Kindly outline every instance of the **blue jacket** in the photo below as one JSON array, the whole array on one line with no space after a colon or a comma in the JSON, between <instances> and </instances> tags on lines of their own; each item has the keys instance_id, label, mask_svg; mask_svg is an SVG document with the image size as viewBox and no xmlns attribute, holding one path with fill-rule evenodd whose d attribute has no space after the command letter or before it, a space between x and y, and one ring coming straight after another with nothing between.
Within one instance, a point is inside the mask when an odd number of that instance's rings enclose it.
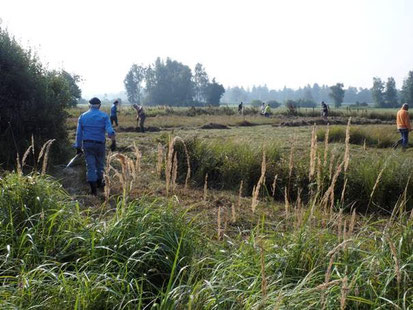
<instances>
[{"instance_id":1,"label":"blue jacket","mask_svg":"<svg viewBox=\"0 0 413 310\"><path fill-rule=\"evenodd\" d=\"M110 123L109 117L106 113L102 112L96 106L96 108L92 106L88 111L84 113L79 117L78 122L76 134L75 148L81 148L83 140L92 140L96 141L105 142L105 133L107 132L109 137L116 135Z\"/></svg>"},{"instance_id":2,"label":"blue jacket","mask_svg":"<svg viewBox=\"0 0 413 310\"><path fill-rule=\"evenodd\" d=\"M115 105L113 105L111 109L111 117L116 117L117 115L117 106Z\"/></svg>"}]
</instances>

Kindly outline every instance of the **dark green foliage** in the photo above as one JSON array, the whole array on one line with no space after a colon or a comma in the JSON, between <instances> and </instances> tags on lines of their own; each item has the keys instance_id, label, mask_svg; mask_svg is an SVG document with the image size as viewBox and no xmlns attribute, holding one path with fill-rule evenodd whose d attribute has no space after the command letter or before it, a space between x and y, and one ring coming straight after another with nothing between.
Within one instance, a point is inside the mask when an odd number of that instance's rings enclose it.
<instances>
[{"instance_id":1,"label":"dark green foliage","mask_svg":"<svg viewBox=\"0 0 413 310\"><path fill-rule=\"evenodd\" d=\"M329 95L333 100L336 108L340 107L343 101L345 93L345 90L342 88L345 86L341 83L337 83L337 84L333 86L329 86L331 91Z\"/></svg>"},{"instance_id":2,"label":"dark green foliage","mask_svg":"<svg viewBox=\"0 0 413 310\"><path fill-rule=\"evenodd\" d=\"M375 78L377 77L373 78L373 82L372 93L373 101L376 107L384 107L385 103L384 96L384 82L379 78Z\"/></svg>"},{"instance_id":3,"label":"dark green foliage","mask_svg":"<svg viewBox=\"0 0 413 310\"><path fill-rule=\"evenodd\" d=\"M297 109L298 106L296 101L292 100L287 100L285 103L286 109L287 107L287 112L289 115L296 116L298 114Z\"/></svg>"},{"instance_id":4,"label":"dark green foliage","mask_svg":"<svg viewBox=\"0 0 413 310\"><path fill-rule=\"evenodd\" d=\"M220 100L225 91L225 89L222 85L222 84L217 83L214 78L210 84L209 82L205 90L205 94L206 104L213 106L219 106L220 104Z\"/></svg>"},{"instance_id":5,"label":"dark green foliage","mask_svg":"<svg viewBox=\"0 0 413 310\"><path fill-rule=\"evenodd\" d=\"M148 67L146 71L145 81L146 83L146 90L148 94L147 101L148 105L164 105L173 106L188 105L192 102L194 87L192 77L191 69L187 66L179 62L167 58L166 62L158 58L153 65Z\"/></svg>"},{"instance_id":6,"label":"dark green foliage","mask_svg":"<svg viewBox=\"0 0 413 310\"><path fill-rule=\"evenodd\" d=\"M81 81L81 79L79 75L69 73L64 70L63 69L60 73L61 77L67 82L69 88L69 92L71 97L69 102L67 103L67 107L74 107L78 104L80 99L81 99L81 90L77 84Z\"/></svg>"},{"instance_id":7,"label":"dark green foliage","mask_svg":"<svg viewBox=\"0 0 413 310\"><path fill-rule=\"evenodd\" d=\"M71 85L67 81L67 74L58 72L48 72L32 54L32 52L23 50L15 40L10 36L8 32L0 28L0 105L1 109L0 124L0 142L2 149L0 156L0 165L13 166L17 151L22 154L28 146L32 135L37 143L41 144L48 139L57 139L52 148L56 153L61 150L66 141L65 121L66 117L64 110L72 101ZM58 156L64 156L60 152Z\"/></svg>"},{"instance_id":8,"label":"dark green foliage","mask_svg":"<svg viewBox=\"0 0 413 310\"><path fill-rule=\"evenodd\" d=\"M281 103L277 102L279 101L274 100L270 100L266 103L269 104L270 107L276 109L274 108L279 108L277 107L281 106Z\"/></svg>"}]
</instances>

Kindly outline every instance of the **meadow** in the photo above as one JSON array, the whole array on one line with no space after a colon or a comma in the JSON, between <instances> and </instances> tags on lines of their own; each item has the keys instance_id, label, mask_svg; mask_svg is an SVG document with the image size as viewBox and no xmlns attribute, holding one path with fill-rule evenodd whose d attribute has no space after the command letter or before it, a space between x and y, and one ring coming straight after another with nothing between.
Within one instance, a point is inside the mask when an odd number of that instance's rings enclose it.
<instances>
[{"instance_id":1,"label":"meadow","mask_svg":"<svg viewBox=\"0 0 413 310\"><path fill-rule=\"evenodd\" d=\"M134 111L125 105L120 112L117 133L118 151L108 154L105 191L94 197L88 195L84 164L80 160L73 168L63 169L64 163L49 165L46 175L42 170L46 162L31 151L20 158L20 168L2 175L0 199L0 306L5 309L193 309L413 309L413 207L412 196L413 150L393 150L391 146L399 137L394 124L395 111L371 109L333 109L328 123L320 118L318 109L301 109L294 115L282 108L274 110L270 118L262 117L255 108L249 108L240 116L233 107L209 108L147 108L146 133L138 132ZM67 124L72 142L77 118L84 108L70 109Z\"/></svg>"}]
</instances>

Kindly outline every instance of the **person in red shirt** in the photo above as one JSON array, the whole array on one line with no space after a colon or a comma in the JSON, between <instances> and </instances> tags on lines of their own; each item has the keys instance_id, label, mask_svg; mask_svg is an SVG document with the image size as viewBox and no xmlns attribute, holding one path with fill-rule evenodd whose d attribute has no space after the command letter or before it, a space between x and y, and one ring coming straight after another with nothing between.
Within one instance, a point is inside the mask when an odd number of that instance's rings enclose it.
<instances>
[{"instance_id":1,"label":"person in red shirt","mask_svg":"<svg viewBox=\"0 0 413 310\"><path fill-rule=\"evenodd\" d=\"M408 112L408 104L404 103L401 108L397 113L396 122L397 120L397 128L399 131L401 135L401 139L396 142L393 146L394 150L401 143L404 151L407 148L408 144L408 135L410 130L411 132L411 127L410 120Z\"/></svg>"}]
</instances>

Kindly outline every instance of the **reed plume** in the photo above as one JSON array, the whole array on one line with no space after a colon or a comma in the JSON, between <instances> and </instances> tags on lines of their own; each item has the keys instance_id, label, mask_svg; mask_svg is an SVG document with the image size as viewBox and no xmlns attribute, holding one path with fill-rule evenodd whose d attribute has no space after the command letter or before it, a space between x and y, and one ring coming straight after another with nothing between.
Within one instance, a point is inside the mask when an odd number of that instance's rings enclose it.
<instances>
[{"instance_id":1,"label":"reed plume","mask_svg":"<svg viewBox=\"0 0 413 310\"><path fill-rule=\"evenodd\" d=\"M348 121L348 123L346 129L345 147L344 162L344 173L348 172L347 171L350 159L350 132L351 120L351 116Z\"/></svg>"},{"instance_id":2,"label":"reed plume","mask_svg":"<svg viewBox=\"0 0 413 310\"><path fill-rule=\"evenodd\" d=\"M173 156L174 150L174 146L178 140L179 141L182 142L187 162L187 173L185 181L185 190L187 187L189 178L190 178L191 169L190 168L190 159L188 151L185 143L183 139L178 136L177 136L170 140L168 150L167 158L165 168L166 188L166 192L168 196L171 183L172 173Z\"/></svg>"},{"instance_id":3,"label":"reed plume","mask_svg":"<svg viewBox=\"0 0 413 310\"><path fill-rule=\"evenodd\" d=\"M341 293L340 304L340 310L345 310L346 306L346 301L349 290L348 283L348 278L349 277L345 276L342 281Z\"/></svg>"},{"instance_id":4,"label":"reed plume","mask_svg":"<svg viewBox=\"0 0 413 310\"><path fill-rule=\"evenodd\" d=\"M272 185L272 194L273 198L275 196L276 184L278 176L278 174L275 174L274 179Z\"/></svg>"},{"instance_id":5,"label":"reed plume","mask_svg":"<svg viewBox=\"0 0 413 310\"><path fill-rule=\"evenodd\" d=\"M317 139L316 130L316 126L315 124L313 125L311 141L310 156L310 160L309 177L309 181L311 182L313 180L315 172L316 159L317 151Z\"/></svg>"},{"instance_id":6,"label":"reed plume","mask_svg":"<svg viewBox=\"0 0 413 310\"><path fill-rule=\"evenodd\" d=\"M235 223L236 221L236 211L234 203L232 203L231 206L232 219L232 223Z\"/></svg>"},{"instance_id":7,"label":"reed plume","mask_svg":"<svg viewBox=\"0 0 413 310\"><path fill-rule=\"evenodd\" d=\"M172 190L175 191L176 189L176 181L177 177L178 165L177 153L175 152L173 160L172 171Z\"/></svg>"},{"instance_id":8,"label":"reed plume","mask_svg":"<svg viewBox=\"0 0 413 310\"><path fill-rule=\"evenodd\" d=\"M204 181L204 188L203 199L205 202L207 198L208 186L208 173L206 173Z\"/></svg>"},{"instance_id":9,"label":"reed plume","mask_svg":"<svg viewBox=\"0 0 413 310\"><path fill-rule=\"evenodd\" d=\"M50 148L53 143L56 140L54 139L50 139L52 140L48 140L45 144L47 144L44 154L42 166L42 170L41 174L44 175L45 175L47 169L48 159L50 151Z\"/></svg>"},{"instance_id":10,"label":"reed plume","mask_svg":"<svg viewBox=\"0 0 413 310\"><path fill-rule=\"evenodd\" d=\"M266 165L266 161L265 150L263 147L263 153L261 169L261 175L256 186L255 186L253 190L253 194L251 206L252 212L254 213L259 201L258 200L260 189L262 185L265 181Z\"/></svg>"},{"instance_id":11,"label":"reed plume","mask_svg":"<svg viewBox=\"0 0 413 310\"><path fill-rule=\"evenodd\" d=\"M289 218L289 211L290 207L288 195L287 188L285 188L285 194L284 192L285 202L285 214L286 218Z\"/></svg>"},{"instance_id":12,"label":"reed plume","mask_svg":"<svg viewBox=\"0 0 413 310\"><path fill-rule=\"evenodd\" d=\"M400 263L398 258L396 249L394 245L389 236L386 236L386 238L389 244L393 259L395 263L395 269L397 284L400 288L401 280Z\"/></svg>"},{"instance_id":13,"label":"reed plume","mask_svg":"<svg viewBox=\"0 0 413 310\"><path fill-rule=\"evenodd\" d=\"M25 165L26 161L27 158L30 153L31 149L32 151L32 146L31 144L25 152L22 159L21 168L23 169Z\"/></svg>"}]
</instances>

